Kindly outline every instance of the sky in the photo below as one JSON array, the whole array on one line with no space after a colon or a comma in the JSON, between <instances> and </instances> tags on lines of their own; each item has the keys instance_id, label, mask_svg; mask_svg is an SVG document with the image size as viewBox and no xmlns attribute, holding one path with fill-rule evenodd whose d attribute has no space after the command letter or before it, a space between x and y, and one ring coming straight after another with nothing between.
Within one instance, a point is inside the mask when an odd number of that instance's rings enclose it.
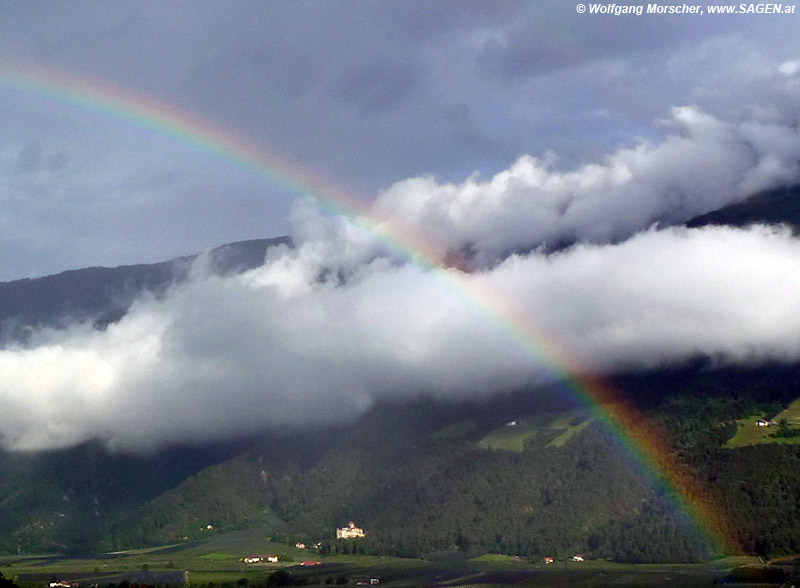
<instances>
[{"instance_id":1,"label":"sky","mask_svg":"<svg viewBox=\"0 0 800 588\"><path fill-rule=\"evenodd\" d=\"M555 377L554 355L570 357L568 368L601 373L673 364L700 355L728 364L800 359L796 295L800 281L800 242L782 227L682 229L681 222L757 192L800 182L800 43L798 14L623 15L579 13L571 1L514 2L6 2L0 13L0 281L39 276L74 268L159 261L239 240L291 235L297 247L271 250L263 266L236 278L212 276L199 264L192 279L158 300L143 297L121 321L100 332L85 324L34 333L27 345L0 349L0 398L10 409L0 432L4 446L20 449L60 448L98 436L114 448L137 450L165 443L352 418L381 398L427 393L448 397L476 396ZM70 98L42 77L42 70L156 103L259 147L268 156L262 165L243 165L239 158L122 112ZM322 207L306 194L334 200L344 193L358 210ZM295 163L275 170L276 160Z\"/></svg>"}]
</instances>

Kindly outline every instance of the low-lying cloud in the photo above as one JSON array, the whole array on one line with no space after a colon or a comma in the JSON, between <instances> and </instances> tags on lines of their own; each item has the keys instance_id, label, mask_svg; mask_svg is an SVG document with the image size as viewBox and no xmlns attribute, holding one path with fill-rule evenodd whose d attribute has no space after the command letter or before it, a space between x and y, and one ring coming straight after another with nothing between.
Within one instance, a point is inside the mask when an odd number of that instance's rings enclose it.
<instances>
[{"instance_id":1,"label":"low-lying cloud","mask_svg":"<svg viewBox=\"0 0 800 588\"><path fill-rule=\"evenodd\" d=\"M430 271L377 256L367 247L340 242L350 270L344 283L329 268L337 259L335 242L308 240L294 249L274 249L263 267L229 278L201 272L161 300L141 299L121 321L101 332L82 325L65 331L40 332L28 347L0 350L0 400L5 408L0 430L6 448L39 449L71 445L92 438L102 438L112 449L141 450L172 442L220 438L278 427L306 426L354 418L378 398L425 394L456 398L488 394L501 388L553 378L550 353L557 349L572 358L570 367L601 373L624 367L653 367L704 354L725 362L800 359L800 243L787 230L758 226L747 229L718 228L649 230L617 245L580 245L552 255L539 252L512 256L490 270L469 274L453 269ZM515 301L515 327L534 331L534 339L524 341L509 335L491 300Z\"/></svg>"}]
</instances>

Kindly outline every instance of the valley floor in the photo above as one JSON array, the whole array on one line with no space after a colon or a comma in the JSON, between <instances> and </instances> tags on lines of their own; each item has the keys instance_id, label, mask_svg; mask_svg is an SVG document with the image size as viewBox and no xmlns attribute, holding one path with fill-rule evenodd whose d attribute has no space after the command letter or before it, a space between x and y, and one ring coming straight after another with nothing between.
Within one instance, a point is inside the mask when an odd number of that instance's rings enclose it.
<instances>
[{"instance_id":1,"label":"valley floor","mask_svg":"<svg viewBox=\"0 0 800 588\"><path fill-rule=\"evenodd\" d=\"M731 572L736 569L743 580L773 579L762 576L771 569L757 558L744 556L721 559L701 564L623 564L602 560L579 562L559 561L549 564L528 561L512 556L486 555L469 558L461 554L443 554L427 559L351 555L321 556L289 546L266 541L248 532L223 535L207 541L73 558L56 555L5 557L0 559L4 576L15 579L21 587L45 586L55 578L83 586L100 585L111 582L180 584L182 578L188 586L210 588L228 585L236 587L278 585L269 576L280 569L288 573L288 581L295 585L374 585L401 588L416 586L447 588L491 588L495 586L540 587L665 586L686 588L715 585L732 579ZM281 560L277 563L246 564L241 560L251 554L281 553ZM319 562L315 565L301 565L308 561Z\"/></svg>"}]
</instances>

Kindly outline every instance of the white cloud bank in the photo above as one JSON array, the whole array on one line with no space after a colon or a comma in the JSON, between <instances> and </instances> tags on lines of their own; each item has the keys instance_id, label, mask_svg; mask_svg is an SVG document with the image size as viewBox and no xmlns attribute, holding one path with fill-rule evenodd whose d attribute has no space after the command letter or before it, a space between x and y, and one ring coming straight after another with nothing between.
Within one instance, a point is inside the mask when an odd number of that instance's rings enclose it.
<instances>
[{"instance_id":1,"label":"white cloud bank","mask_svg":"<svg viewBox=\"0 0 800 588\"><path fill-rule=\"evenodd\" d=\"M551 367L509 335L471 299L478 290L515 303L522 313L520 324L536 330L535 346L556 345L575 359L575 365L602 372L622 366L656 366L705 353L726 362L800 359L800 242L782 229L755 227L745 230L722 228L650 230L618 245L581 245L554 255L513 256L491 270L467 275L454 269L432 274L412 265L395 266L379 258L363 265L345 284L315 280L328 260L318 252L332 244L311 240L295 250L277 250L263 267L233 278L198 276L161 301L141 300L126 317L103 332L82 328L41 334L31 347L0 351L0 399L4 408L1 429L5 446L17 449L37 449L70 445L97 436L120 450L146 449L170 442L218 438L275 427L320 423L354 417L378 397L430 393L451 398L487 394L502 387L552 377Z\"/></svg>"},{"instance_id":2,"label":"white cloud bank","mask_svg":"<svg viewBox=\"0 0 800 588\"><path fill-rule=\"evenodd\" d=\"M618 241L657 222L669 226L743 199L759 191L800 181L800 133L796 113L772 112L745 122L726 121L693 107L674 108L667 123L672 132L659 144L642 141L634 147L616 150L601 163L593 163L565 172L554 170L555 158L520 157L511 168L485 180L476 175L459 184L441 183L429 176L404 180L385 190L374 207L378 216L410 223L442 252L455 252L465 247L477 254L473 261L479 266L493 263L512 251L540 246L554 248L580 241L602 243ZM783 65L788 75L795 76L794 69Z\"/></svg>"}]
</instances>

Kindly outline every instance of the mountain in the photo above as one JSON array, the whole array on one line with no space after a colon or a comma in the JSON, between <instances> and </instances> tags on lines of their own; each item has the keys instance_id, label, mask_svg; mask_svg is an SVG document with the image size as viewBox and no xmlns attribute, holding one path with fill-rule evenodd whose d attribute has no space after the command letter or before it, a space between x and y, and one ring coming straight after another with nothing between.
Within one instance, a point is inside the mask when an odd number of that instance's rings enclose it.
<instances>
[{"instance_id":1,"label":"mountain","mask_svg":"<svg viewBox=\"0 0 800 588\"><path fill-rule=\"evenodd\" d=\"M800 186L795 186L766 191L755 195L739 203L733 204L694 218L686 223L689 228L710 225L744 226L753 223L776 224L785 224L791 226L795 232L800 231Z\"/></svg>"},{"instance_id":2,"label":"mountain","mask_svg":"<svg viewBox=\"0 0 800 588\"><path fill-rule=\"evenodd\" d=\"M715 549L693 530L661 484L648 481L620 452L620 444L588 411L557 387L545 389L522 389L474 402L446 403L422 397L374 406L355 423L292 434L278 431L229 443L174 447L146 456L113 455L96 442L65 450L29 454L0 452L0 553L107 550L193 540L242 528L253 528L282 541L322 542L322 552L349 551L402 555L425 555L442 552L495 552L533 556L582 553L625 561L697 561L712 557ZM684 366L615 376L610 384L668 433L673 451L725 513L728 538L746 552L770 555L800 551L800 437L793 436L797 422L754 438L755 419L793 415L800 392L800 365L771 365L754 368L713 368L701 357ZM99 328L119 318L142 292L162 296L171 285L186 279L193 256L156 264L77 270L47 277L0 284L0 324L5 341L24 339L29 329L44 325L57 327L76 320L91 321ZM799 188L771 191L690 221L687 226L781 221L800 227ZM286 237L229 244L207 254L207 265L213 273L228 274L259 266L270 246L291 245ZM368 530L365 540L335 542L332 530L351 520Z\"/></svg>"},{"instance_id":3,"label":"mountain","mask_svg":"<svg viewBox=\"0 0 800 588\"><path fill-rule=\"evenodd\" d=\"M160 263L130 265L111 268L97 267L66 271L55 275L0 283L0 341L24 340L30 329L44 326L57 327L76 322L92 321L101 326L119 319L128 309L135 299L146 292L156 296L161 295L172 285L187 279L189 270L200 255L192 255ZM260 266L263 262L268 248L280 245L291 245L291 240L287 237L229 243L206 253L207 266L210 271L222 275L245 271Z\"/></svg>"}]
</instances>

